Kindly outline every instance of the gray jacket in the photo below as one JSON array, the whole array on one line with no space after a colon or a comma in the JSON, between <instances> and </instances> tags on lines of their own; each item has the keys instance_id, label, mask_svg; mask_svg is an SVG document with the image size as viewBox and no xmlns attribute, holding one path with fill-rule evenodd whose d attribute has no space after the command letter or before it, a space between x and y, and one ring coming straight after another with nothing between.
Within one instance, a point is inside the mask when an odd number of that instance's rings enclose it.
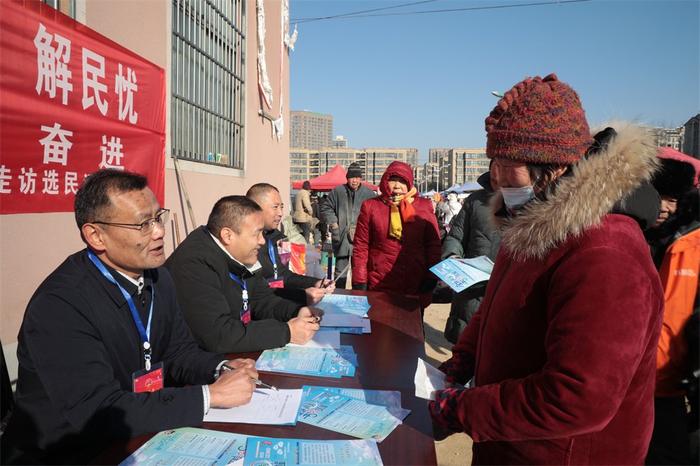
<instances>
[{"instance_id":1,"label":"gray jacket","mask_svg":"<svg viewBox=\"0 0 700 466\"><path fill-rule=\"evenodd\" d=\"M355 192L353 197L350 189L346 183L333 189L319 207L321 218L329 227L333 224L338 224L339 228L335 229L331 228L331 232L333 247L333 251L336 256L344 257L352 255L352 245L348 235L349 225L355 225L357 220L362 202L376 196L374 192L362 184Z\"/></svg>"}]
</instances>

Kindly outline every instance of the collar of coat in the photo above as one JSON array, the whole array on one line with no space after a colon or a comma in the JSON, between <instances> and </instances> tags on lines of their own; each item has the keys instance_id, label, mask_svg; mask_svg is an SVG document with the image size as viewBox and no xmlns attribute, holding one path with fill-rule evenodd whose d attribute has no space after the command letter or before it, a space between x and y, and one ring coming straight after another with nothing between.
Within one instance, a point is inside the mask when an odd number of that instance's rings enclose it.
<instances>
[{"instance_id":1,"label":"collar of coat","mask_svg":"<svg viewBox=\"0 0 700 466\"><path fill-rule=\"evenodd\" d=\"M654 141L650 133L645 129L626 123L615 122L608 125L616 129L617 135L603 151L582 160L571 168L572 174L559 179L555 192L548 195L546 200L533 200L514 217L506 219L496 214L503 208L503 199L500 191L495 194L491 203L493 218L502 233L502 245L518 260L544 257L552 250L571 237L576 237L589 228L597 226L616 203L630 194L643 182L649 180L658 166Z\"/></svg>"}]
</instances>

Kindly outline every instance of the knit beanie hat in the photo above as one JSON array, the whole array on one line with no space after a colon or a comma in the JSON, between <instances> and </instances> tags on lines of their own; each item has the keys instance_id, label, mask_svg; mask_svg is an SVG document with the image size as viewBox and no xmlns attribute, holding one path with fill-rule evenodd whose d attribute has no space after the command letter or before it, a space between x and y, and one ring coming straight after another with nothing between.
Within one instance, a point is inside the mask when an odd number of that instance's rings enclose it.
<instances>
[{"instance_id":1,"label":"knit beanie hat","mask_svg":"<svg viewBox=\"0 0 700 466\"><path fill-rule=\"evenodd\" d=\"M661 168L657 171L652 180L653 185L660 195L670 196L675 199L680 199L693 188L695 171L692 165L678 160L668 159L660 159L661 163Z\"/></svg>"},{"instance_id":2,"label":"knit beanie hat","mask_svg":"<svg viewBox=\"0 0 700 466\"><path fill-rule=\"evenodd\" d=\"M570 86L558 80L554 73L542 78L538 77L528 78L517 84L502 97L485 121L487 136L487 157L492 158L504 158L524 163L535 164L551 164L572 165L582 158L592 141L588 124L578 96Z\"/></svg>"},{"instance_id":3,"label":"knit beanie hat","mask_svg":"<svg viewBox=\"0 0 700 466\"><path fill-rule=\"evenodd\" d=\"M348 166L346 177L346 178L350 179L348 178L362 177L362 169L361 167L358 163L354 162Z\"/></svg>"}]
</instances>

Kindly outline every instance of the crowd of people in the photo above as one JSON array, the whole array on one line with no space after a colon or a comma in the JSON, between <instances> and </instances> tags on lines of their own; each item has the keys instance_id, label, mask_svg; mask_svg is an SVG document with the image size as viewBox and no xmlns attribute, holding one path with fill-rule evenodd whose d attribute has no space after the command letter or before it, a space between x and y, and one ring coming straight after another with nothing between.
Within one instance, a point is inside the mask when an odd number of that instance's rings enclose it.
<instances>
[{"instance_id":1,"label":"crowd of people","mask_svg":"<svg viewBox=\"0 0 700 466\"><path fill-rule=\"evenodd\" d=\"M576 91L553 75L525 79L506 93L486 119L487 149L491 169L477 180L482 187L450 211L449 229L442 236L434 203L418 194L410 165L396 161L387 167L376 193L362 184L362 169L354 163L347 170L347 181L318 202L307 181L296 195L292 219L306 243L331 239L336 281L294 274L280 257L284 205L278 188L263 181L252 186L245 195L228 195L215 202L206 224L191 232L166 261L163 239L169 212L160 206L142 175L105 168L88 177L75 196L75 219L86 248L70 256L41 284L28 304L18 339L19 374L15 409L1 442L4 463L87 462L111 440L201 423L209 408L239 406L250 401L257 373L252 360L225 356L309 341L319 328L320 315L313 307L327 294L347 285L343 271L351 264L351 288L417 296L423 309L430 304L437 279L428 269L444 259L486 256L496 262L490 279L454 295L444 336L454 344L451 358L440 367L449 383L429 404L436 440L461 431L473 438L473 464L698 464L689 444L688 430L697 430L698 320L700 249L698 166L689 156L661 154L644 129L622 122L592 133Z\"/></svg>"}]
</instances>

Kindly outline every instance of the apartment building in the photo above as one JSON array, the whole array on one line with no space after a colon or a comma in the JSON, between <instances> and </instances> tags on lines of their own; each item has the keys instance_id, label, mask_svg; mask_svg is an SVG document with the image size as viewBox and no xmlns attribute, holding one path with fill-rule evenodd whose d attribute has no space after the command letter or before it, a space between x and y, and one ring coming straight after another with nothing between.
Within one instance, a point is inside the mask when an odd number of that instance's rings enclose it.
<instances>
[{"instance_id":1,"label":"apartment building","mask_svg":"<svg viewBox=\"0 0 700 466\"><path fill-rule=\"evenodd\" d=\"M333 130L333 115L319 113L308 111L292 111L291 116L290 135L291 133L290 147L294 148L319 150L325 147L333 147L333 142L332 136Z\"/></svg>"}]
</instances>

